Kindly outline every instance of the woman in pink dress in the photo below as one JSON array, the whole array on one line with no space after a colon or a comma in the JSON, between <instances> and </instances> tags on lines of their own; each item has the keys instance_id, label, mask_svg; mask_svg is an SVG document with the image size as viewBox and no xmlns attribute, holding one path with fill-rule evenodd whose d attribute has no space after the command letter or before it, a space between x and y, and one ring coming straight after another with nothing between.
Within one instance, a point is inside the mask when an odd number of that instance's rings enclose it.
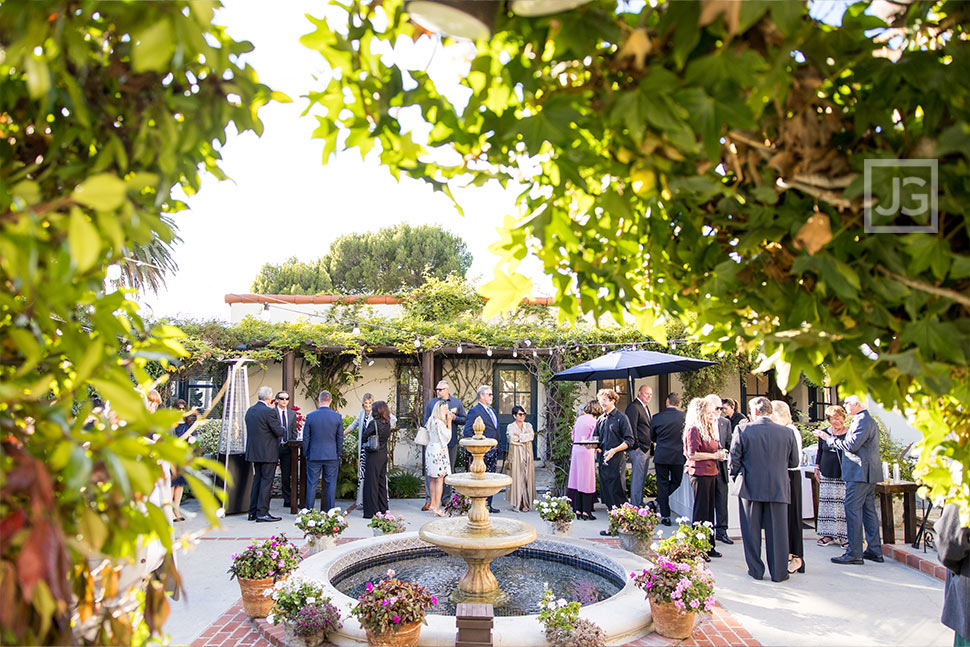
<instances>
[{"instance_id":1,"label":"woman in pink dress","mask_svg":"<svg viewBox=\"0 0 970 647\"><path fill-rule=\"evenodd\" d=\"M595 465L596 444L577 444L590 441L595 430L597 418L602 415L602 410L598 402L594 400L586 405L574 425L572 436L573 443L567 486L567 493L578 519L587 520L594 520L593 511L593 501L596 490Z\"/></svg>"}]
</instances>

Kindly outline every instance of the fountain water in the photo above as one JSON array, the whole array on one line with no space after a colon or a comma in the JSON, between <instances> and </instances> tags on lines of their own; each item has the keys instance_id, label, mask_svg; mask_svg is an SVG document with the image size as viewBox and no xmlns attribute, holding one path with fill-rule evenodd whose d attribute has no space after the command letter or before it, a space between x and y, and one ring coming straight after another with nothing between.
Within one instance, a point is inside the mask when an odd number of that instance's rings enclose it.
<instances>
[{"instance_id":1,"label":"fountain water","mask_svg":"<svg viewBox=\"0 0 970 647\"><path fill-rule=\"evenodd\" d=\"M507 599L490 568L493 559L512 553L516 549L537 540L537 531L531 524L511 519L490 519L486 499L512 483L508 475L486 472L483 456L497 444L496 440L483 437L484 424L479 416L473 424L474 437L461 439L460 444L474 457L469 472L447 476L445 482L472 501L467 517L436 519L425 524L419 531L420 538L439 547L447 554L460 557L466 562L467 568L452 596L454 602L488 603L499 606Z\"/></svg>"}]
</instances>

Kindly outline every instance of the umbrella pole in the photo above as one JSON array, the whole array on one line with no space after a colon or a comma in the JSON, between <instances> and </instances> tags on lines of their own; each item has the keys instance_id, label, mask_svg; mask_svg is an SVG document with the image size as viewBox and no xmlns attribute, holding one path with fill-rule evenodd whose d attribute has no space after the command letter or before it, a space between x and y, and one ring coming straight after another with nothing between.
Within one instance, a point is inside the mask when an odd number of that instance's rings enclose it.
<instances>
[{"instance_id":1,"label":"umbrella pole","mask_svg":"<svg viewBox=\"0 0 970 647\"><path fill-rule=\"evenodd\" d=\"M636 396L633 389L634 385L634 379L632 375L632 371L628 369L628 374L627 378L628 384L628 396L630 404Z\"/></svg>"}]
</instances>

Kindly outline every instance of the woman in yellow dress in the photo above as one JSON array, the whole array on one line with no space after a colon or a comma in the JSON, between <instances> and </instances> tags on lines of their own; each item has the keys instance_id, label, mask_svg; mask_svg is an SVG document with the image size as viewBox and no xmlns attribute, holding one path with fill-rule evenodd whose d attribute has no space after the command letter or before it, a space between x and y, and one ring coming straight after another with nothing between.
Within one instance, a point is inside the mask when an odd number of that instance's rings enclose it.
<instances>
[{"instance_id":1,"label":"woman in yellow dress","mask_svg":"<svg viewBox=\"0 0 970 647\"><path fill-rule=\"evenodd\" d=\"M510 463L510 474L512 482L507 491L507 499L514 509L521 512L528 512L536 497L536 493L532 446L534 437L534 431L530 423L525 420L526 414L524 408L519 405L515 405L512 410L515 421L507 425L507 434L509 449L507 459Z\"/></svg>"}]
</instances>

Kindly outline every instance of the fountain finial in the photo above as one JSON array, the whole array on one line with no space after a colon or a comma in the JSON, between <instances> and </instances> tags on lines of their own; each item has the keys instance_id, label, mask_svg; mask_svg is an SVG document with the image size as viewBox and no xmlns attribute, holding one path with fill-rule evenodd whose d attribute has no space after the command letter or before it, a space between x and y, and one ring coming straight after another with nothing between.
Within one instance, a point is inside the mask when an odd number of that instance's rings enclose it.
<instances>
[{"instance_id":1,"label":"fountain finial","mask_svg":"<svg viewBox=\"0 0 970 647\"><path fill-rule=\"evenodd\" d=\"M482 440L484 437L485 424L480 416L475 419L475 421L472 428L474 432L474 438L477 440Z\"/></svg>"}]
</instances>

